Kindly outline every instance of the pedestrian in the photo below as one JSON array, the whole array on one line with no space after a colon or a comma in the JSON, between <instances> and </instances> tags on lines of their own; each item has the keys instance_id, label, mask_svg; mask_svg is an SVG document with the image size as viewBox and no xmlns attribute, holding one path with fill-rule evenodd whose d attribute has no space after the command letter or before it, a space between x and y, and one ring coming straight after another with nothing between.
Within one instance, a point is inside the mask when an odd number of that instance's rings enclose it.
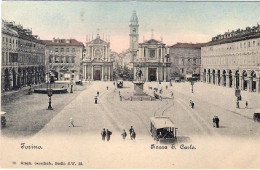
<instances>
[{"instance_id":1,"label":"pedestrian","mask_svg":"<svg viewBox=\"0 0 260 170\"><path fill-rule=\"evenodd\" d=\"M102 140L105 141L106 133L106 131L104 127L102 133L101 131Z\"/></svg>"},{"instance_id":2,"label":"pedestrian","mask_svg":"<svg viewBox=\"0 0 260 170\"><path fill-rule=\"evenodd\" d=\"M115 82L113 82L114 87L115 86Z\"/></svg>"},{"instance_id":3,"label":"pedestrian","mask_svg":"<svg viewBox=\"0 0 260 170\"><path fill-rule=\"evenodd\" d=\"M247 110L248 106L248 101L246 101L245 105L246 105L245 107Z\"/></svg>"},{"instance_id":4,"label":"pedestrian","mask_svg":"<svg viewBox=\"0 0 260 170\"><path fill-rule=\"evenodd\" d=\"M99 91L97 91L97 96L99 96Z\"/></svg>"},{"instance_id":5,"label":"pedestrian","mask_svg":"<svg viewBox=\"0 0 260 170\"><path fill-rule=\"evenodd\" d=\"M134 131L133 126L131 126L130 130L129 128L130 138L133 131Z\"/></svg>"},{"instance_id":6,"label":"pedestrian","mask_svg":"<svg viewBox=\"0 0 260 170\"><path fill-rule=\"evenodd\" d=\"M124 129L122 134L121 134L124 140L125 140L125 139L127 135L126 131L124 130L126 129Z\"/></svg>"},{"instance_id":7,"label":"pedestrian","mask_svg":"<svg viewBox=\"0 0 260 170\"><path fill-rule=\"evenodd\" d=\"M174 95L172 91L171 92L171 97L173 98Z\"/></svg>"},{"instance_id":8,"label":"pedestrian","mask_svg":"<svg viewBox=\"0 0 260 170\"><path fill-rule=\"evenodd\" d=\"M107 89L108 91L108 87L107 85Z\"/></svg>"},{"instance_id":9,"label":"pedestrian","mask_svg":"<svg viewBox=\"0 0 260 170\"><path fill-rule=\"evenodd\" d=\"M71 127L75 127L73 118L71 116L70 120L70 124L73 126Z\"/></svg>"},{"instance_id":10,"label":"pedestrian","mask_svg":"<svg viewBox=\"0 0 260 170\"><path fill-rule=\"evenodd\" d=\"M120 94L120 101L122 101L122 96Z\"/></svg>"},{"instance_id":11,"label":"pedestrian","mask_svg":"<svg viewBox=\"0 0 260 170\"><path fill-rule=\"evenodd\" d=\"M236 106L238 109L239 107L239 101L237 99Z\"/></svg>"},{"instance_id":12,"label":"pedestrian","mask_svg":"<svg viewBox=\"0 0 260 170\"><path fill-rule=\"evenodd\" d=\"M213 127L215 127L216 123L216 119L215 121L216 117L214 114L213 121Z\"/></svg>"},{"instance_id":13,"label":"pedestrian","mask_svg":"<svg viewBox=\"0 0 260 170\"><path fill-rule=\"evenodd\" d=\"M192 100L191 106L192 104L191 108L192 107L193 110L194 108L194 102Z\"/></svg>"},{"instance_id":14,"label":"pedestrian","mask_svg":"<svg viewBox=\"0 0 260 170\"><path fill-rule=\"evenodd\" d=\"M219 120L218 116L215 117L216 127L219 128Z\"/></svg>"},{"instance_id":15,"label":"pedestrian","mask_svg":"<svg viewBox=\"0 0 260 170\"><path fill-rule=\"evenodd\" d=\"M166 84L166 89L167 91L168 87Z\"/></svg>"},{"instance_id":16,"label":"pedestrian","mask_svg":"<svg viewBox=\"0 0 260 170\"><path fill-rule=\"evenodd\" d=\"M112 132L107 129L106 133L107 141L110 141L110 137L112 134Z\"/></svg>"}]
</instances>

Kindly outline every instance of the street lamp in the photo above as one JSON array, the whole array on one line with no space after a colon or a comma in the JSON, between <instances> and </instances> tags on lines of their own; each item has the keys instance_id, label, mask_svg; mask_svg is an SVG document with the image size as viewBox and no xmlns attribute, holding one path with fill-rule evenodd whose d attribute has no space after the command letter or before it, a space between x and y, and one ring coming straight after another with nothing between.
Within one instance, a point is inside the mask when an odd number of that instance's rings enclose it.
<instances>
[{"instance_id":1,"label":"street lamp","mask_svg":"<svg viewBox=\"0 0 260 170\"><path fill-rule=\"evenodd\" d=\"M70 93L73 93L73 81L71 79L70 85L71 83L71 88Z\"/></svg>"},{"instance_id":2,"label":"street lamp","mask_svg":"<svg viewBox=\"0 0 260 170\"><path fill-rule=\"evenodd\" d=\"M52 89L48 89L47 92L49 98L49 102L47 103L49 103L48 108L48 110L53 110L52 106L51 105L51 99L52 93L53 95Z\"/></svg>"},{"instance_id":3,"label":"street lamp","mask_svg":"<svg viewBox=\"0 0 260 170\"><path fill-rule=\"evenodd\" d=\"M192 88L192 92L193 94L193 89L194 81L192 79L191 84Z\"/></svg>"}]
</instances>

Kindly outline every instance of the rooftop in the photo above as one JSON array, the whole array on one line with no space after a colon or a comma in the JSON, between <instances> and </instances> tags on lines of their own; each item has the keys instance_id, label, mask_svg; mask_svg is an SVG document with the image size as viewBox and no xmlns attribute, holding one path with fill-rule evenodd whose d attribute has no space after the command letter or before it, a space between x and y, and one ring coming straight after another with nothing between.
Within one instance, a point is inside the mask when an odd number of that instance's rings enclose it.
<instances>
[{"instance_id":1,"label":"rooftop","mask_svg":"<svg viewBox=\"0 0 260 170\"><path fill-rule=\"evenodd\" d=\"M210 41L211 42L205 43L204 47L205 46L210 46L218 44L230 43L238 41L246 40L248 39L259 38L260 36L260 32L253 32L245 34L244 34L237 36L223 39Z\"/></svg>"},{"instance_id":2,"label":"rooftop","mask_svg":"<svg viewBox=\"0 0 260 170\"><path fill-rule=\"evenodd\" d=\"M74 39L57 39L53 38L53 40L43 40L44 44L48 46L84 46L84 44L83 43L78 41Z\"/></svg>"},{"instance_id":3,"label":"rooftop","mask_svg":"<svg viewBox=\"0 0 260 170\"><path fill-rule=\"evenodd\" d=\"M197 44L189 43L178 43L169 47L180 48L194 48L199 49L206 43L195 43Z\"/></svg>"},{"instance_id":4,"label":"rooftop","mask_svg":"<svg viewBox=\"0 0 260 170\"><path fill-rule=\"evenodd\" d=\"M151 117L150 119L153 124L157 129L162 128L175 127L173 123L169 118L169 117L162 116L160 117Z\"/></svg>"}]
</instances>

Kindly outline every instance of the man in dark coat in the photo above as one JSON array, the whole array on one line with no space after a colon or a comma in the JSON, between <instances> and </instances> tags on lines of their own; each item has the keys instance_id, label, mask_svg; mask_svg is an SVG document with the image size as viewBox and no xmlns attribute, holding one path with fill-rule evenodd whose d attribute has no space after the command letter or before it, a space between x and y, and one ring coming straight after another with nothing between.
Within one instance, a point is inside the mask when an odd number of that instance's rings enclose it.
<instances>
[{"instance_id":1,"label":"man in dark coat","mask_svg":"<svg viewBox=\"0 0 260 170\"><path fill-rule=\"evenodd\" d=\"M216 127L219 128L219 119L217 115L215 119L216 125Z\"/></svg>"},{"instance_id":2,"label":"man in dark coat","mask_svg":"<svg viewBox=\"0 0 260 170\"><path fill-rule=\"evenodd\" d=\"M216 125L216 119L215 121L216 117L215 115L213 118L213 127L217 126Z\"/></svg>"},{"instance_id":3,"label":"man in dark coat","mask_svg":"<svg viewBox=\"0 0 260 170\"><path fill-rule=\"evenodd\" d=\"M106 133L106 131L104 127L102 133L101 131L102 140L105 141Z\"/></svg>"},{"instance_id":4,"label":"man in dark coat","mask_svg":"<svg viewBox=\"0 0 260 170\"><path fill-rule=\"evenodd\" d=\"M112 136L112 132L107 129L106 133L107 141L111 140L110 139L111 134Z\"/></svg>"}]
</instances>

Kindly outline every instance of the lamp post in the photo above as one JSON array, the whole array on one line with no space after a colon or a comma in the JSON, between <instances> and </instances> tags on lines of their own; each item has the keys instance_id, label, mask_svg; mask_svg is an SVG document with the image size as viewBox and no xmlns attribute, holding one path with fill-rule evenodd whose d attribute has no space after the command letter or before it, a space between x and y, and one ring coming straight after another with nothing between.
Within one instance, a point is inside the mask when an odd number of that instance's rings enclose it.
<instances>
[{"instance_id":1,"label":"lamp post","mask_svg":"<svg viewBox=\"0 0 260 170\"><path fill-rule=\"evenodd\" d=\"M195 81L191 80L192 92L193 94L193 88L194 82Z\"/></svg>"},{"instance_id":2,"label":"lamp post","mask_svg":"<svg viewBox=\"0 0 260 170\"><path fill-rule=\"evenodd\" d=\"M48 108L48 110L53 110L52 106L51 105L51 99L52 93L53 95L52 89L48 89L47 92L49 98L49 102L47 103L49 103Z\"/></svg>"},{"instance_id":3,"label":"lamp post","mask_svg":"<svg viewBox=\"0 0 260 170\"><path fill-rule=\"evenodd\" d=\"M71 79L71 83L69 84L71 84L71 88L70 93L73 93L73 81Z\"/></svg>"}]
</instances>

